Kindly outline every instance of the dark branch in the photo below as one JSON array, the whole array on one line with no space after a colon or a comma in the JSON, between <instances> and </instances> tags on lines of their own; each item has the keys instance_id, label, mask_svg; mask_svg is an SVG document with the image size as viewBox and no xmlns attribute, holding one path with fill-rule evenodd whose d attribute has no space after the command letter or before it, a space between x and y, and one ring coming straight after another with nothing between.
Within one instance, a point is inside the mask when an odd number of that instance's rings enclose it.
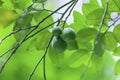
<instances>
[{"instance_id":1,"label":"dark branch","mask_svg":"<svg viewBox=\"0 0 120 80\"><path fill-rule=\"evenodd\" d=\"M32 80L31 79L38 66L42 60L45 56L47 52L53 38L53 36L52 36L48 43L46 47L43 55L42 56L38 61L34 68L30 74L28 78L28 80Z\"/></svg>"},{"instance_id":2,"label":"dark branch","mask_svg":"<svg viewBox=\"0 0 120 80\"><path fill-rule=\"evenodd\" d=\"M55 11L44 18L33 28L25 35L21 41L17 44L16 45L14 49L11 53L5 60L3 63L0 68L0 74L4 68L6 64L17 50L26 40L26 39L32 32L38 28L41 23L42 23L56 12L59 10L72 2L74 1L72 0L70 1L57 9Z\"/></svg>"},{"instance_id":3,"label":"dark branch","mask_svg":"<svg viewBox=\"0 0 120 80\"><path fill-rule=\"evenodd\" d=\"M2 39L1 40L0 44L2 44L2 42L12 35L21 31L21 30L25 30L30 29L36 27L34 26L29 26L31 27L21 28L16 30L12 32L7 35Z\"/></svg>"},{"instance_id":4,"label":"dark branch","mask_svg":"<svg viewBox=\"0 0 120 80\"><path fill-rule=\"evenodd\" d=\"M73 10L78 1L79 0L76 0L76 1L69 12L69 13L65 19L64 23L63 24L63 29L64 27L66 22Z\"/></svg>"},{"instance_id":5,"label":"dark branch","mask_svg":"<svg viewBox=\"0 0 120 80\"><path fill-rule=\"evenodd\" d=\"M54 11L46 9L42 9L49 12L54 12ZM58 12L55 13L63 15L62 14L64 13Z\"/></svg>"}]
</instances>

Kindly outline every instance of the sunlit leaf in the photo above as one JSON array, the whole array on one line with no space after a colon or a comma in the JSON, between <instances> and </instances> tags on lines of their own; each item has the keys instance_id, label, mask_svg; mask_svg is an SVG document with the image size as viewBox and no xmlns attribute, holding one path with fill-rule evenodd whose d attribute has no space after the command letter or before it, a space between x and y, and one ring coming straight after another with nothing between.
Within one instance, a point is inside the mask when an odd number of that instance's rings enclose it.
<instances>
[{"instance_id":1,"label":"sunlit leaf","mask_svg":"<svg viewBox=\"0 0 120 80\"><path fill-rule=\"evenodd\" d=\"M94 50L93 49L93 42L88 42L90 41L86 42L78 42L79 49L86 49L90 51Z\"/></svg>"},{"instance_id":2,"label":"sunlit leaf","mask_svg":"<svg viewBox=\"0 0 120 80\"><path fill-rule=\"evenodd\" d=\"M76 51L72 53L72 54L68 59L68 63L67 64L71 67L75 68L81 66L83 64L87 63L88 57L89 59L90 52L88 50L84 49L80 49Z\"/></svg>"},{"instance_id":3,"label":"sunlit leaf","mask_svg":"<svg viewBox=\"0 0 120 80\"><path fill-rule=\"evenodd\" d=\"M119 59L115 65L115 74L118 75L120 74L120 61Z\"/></svg>"},{"instance_id":4,"label":"sunlit leaf","mask_svg":"<svg viewBox=\"0 0 120 80\"><path fill-rule=\"evenodd\" d=\"M116 41L112 32L108 32L107 34L106 32L105 39L105 45L106 49L110 50L111 51L115 50L117 46L117 41Z\"/></svg>"},{"instance_id":5,"label":"sunlit leaf","mask_svg":"<svg viewBox=\"0 0 120 80\"><path fill-rule=\"evenodd\" d=\"M114 12L119 12L119 8L120 10L119 6L120 7L119 5L120 1L118 0L109 0L108 6L108 10L107 10L109 13ZM103 7L104 7L105 9L106 5L107 0L101 0L102 2Z\"/></svg>"},{"instance_id":6,"label":"sunlit leaf","mask_svg":"<svg viewBox=\"0 0 120 80\"><path fill-rule=\"evenodd\" d=\"M120 25L119 25L115 26L115 27L113 31L113 35L114 33L115 38L119 43L120 41Z\"/></svg>"},{"instance_id":7,"label":"sunlit leaf","mask_svg":"<svg viewBox=\"0 0 120 80\"><path fill-rule=\"evenodd\" d=\"M90 3L83 4L82 9L84 15L87 15L91 12L99 8L100 8L100 6L97 1L98 0L90 0Z\"/></svg>"},{"instance_id":8,"label":"sunlit leaf","mask_svg":"<svg viewBox=\"0 0 120 80\"><path fill-rule=\"evenodd\" d=\"M4 8L0 8L0 27L4 27L9 26L12 22L16 20L18 16L14 11Z\"/></svg>"},{"instance_id":9,"label":"sunlit leaf","mask_svg":"<svg viewBox=\"0 0 120 80\"><path fill-rule=\"evenodd\" d=\"M41 3L34 3L30 10L29 9L29 13L33 13L31 14L36 13L42 11L43 8Z\"/></svg>"},{"instance_id":10,"label":"sunlit leaf","mask_svg":"<svg viewBox=\"0 0 120 80\"><path fill-rule=\"evenodd\" d=\"M70 42L67 44L68 50L75 50L79 48L76 40L71 42Z\"/></svg>"},{"instance_id":11,"label":"sunlit leaf","mask_svg":"<svg viewBox=\"0 0 120 80\"><path fill-rule=\"evenodd\" d=\"M36 35L35 35L31 41L31 42L28 47L28 49L29 51L31 44L33 48L34 46L37 50L41 50L44 49L48 42L50 37L51 37L51 32L50 34L49 29L53 27L54 26L49 26L51 27L44 29L46 30L41 31ZM37 23L42 20L42 19L46 17L46 15L50 14L49 13L45 11L41 11L36 13L32 16L34 17L36 23ZM53 22L53 20L51 16L50 18L49 18L41 24L40 24L39 28L35 31L34 32L34 33L40 30ZM33 44L33 42L34 42L34 43Z\"/></svg>"},{"instance_id":12,"label":"sunlit leaf","mask_svg":"<svg viewBox=\"0 0 120 80\"><path fill-rule=\"evenodd\" d=\"M101 70L101 69L103 65L103 56L98 56L95 54L93 54L92 57L92 63L94 67L95 70L97 71Z\"/></svg>"},{"instance_id":13,"label":"sunlit leaf","mask_svg":"<svg viewBox=\"0 0 120 80\"><path fill-rule=\"evenodd\" d=\"M80 13L76 11L73 12L74 19L74 23L73 23L70 25L68 26L72 27L77 33L81 28L83 28L87 27L87 23L86 25L85 21L86 20L85 16Z\"/></svg>"},{"instance_id":14,"label":"sunlit leaf","mask_svg":"<svg viewBox=\"0 0 120 80\"><path fill-rule=\"evenodd\" d=\"M27 13L23 15L18 18L14 26L13 31L17 30L21 28L24 28L32 26L31 25L32 18L32 14L27 14ZM15 34L15 38L17 42L18 41L19 42L25 35L30 29L26 29L28 30L23 30Z\"/></svg>"},{"instance_id":15,"label":"sunlit leaf","mask_svg":"<svg viewBox=\"0 0 120 80\"><path fill-rule=\"evenodd\" d=\"M28 50L31 49L31 46L36 48L36 50L41 50L45 49L46 46L51 36L51 35L48 30L49 29L42 31L40 33L33 37L33 38L30 42L28 46ZM44 35L43 36L43 34L44 34Z\"/></svg>"},{"instance_id":16,"label":"sunlit leaf","mask_svg":"<svg viewBox=\"0 0 120 80\"><path fill-rule=\"evenodd\" d=\"M39 21L43 20L43 18L44 18L48 15L50 14L46 11L42 10L43 11L39 11L33 15L34 20L35 18L36 23L41 22ZM51 15L50 17L45 20L41 25L40 23L40 28L42 28L52 23L53 21L53 19Z\"/></svg>"},{"instance_id":17,"label":"sunlit leaf","mask_svg":"<svg viewBox=\"0 0 120 80\"><path fill-rule=\"evenodd\" d=\"M0 8L2 6L4 2L1 0L0 1Z\"/></svg>"},{"instance_id":18,"label":"sunlit leaf","mask_svg":"<svg viewBox=\"0 0 120 80\"><path fill-rule=\"evenodd\" d=\"M15 9L19 9L24 10L31 4L32 0L10 0L13 5Z\"/></svg>"},{"instance_id":19,"label":"sunlit leaf","mask_svg":"<svg viewBox=\"0 0 120 80\"><path fill-rule=\"evenodd\" d=\"M14 6L13 8L13 5L10 0L0 0L4 2L2 5L3 8L7 8L8 9L13 10Z\"/></svg>"},{"instance_id":20,"label":"sunlit leaf","mask_svg":"<svg viewBox=\"0 0 120 80\"><path fill-rule=\"evenodd\" d=\"M93 28L84 28L80 30L79 31L77 34L77 39L78 43L81 42L85 42L95 39L96 33L97 35L97 30Z\"/></svg>"},{"instance_id":21,"label":"sunlit leaf","mask_svg":"<svg viewBox=\"0 0 120 80\"><path fill-rule=\"evenodd\" d=\"M98 26L100 24L104 11L104 9L103 8L99 8L89 13L86 17L87 18L86 21L88 25L94 25Z\"/></svg>"},{"instance_id":22,"label":"sunlit leaf","mask_svg":"<svg viewBox=\"0 0 120 80\"><path fill-rule=\"evenodd\" d=\"M98 56L102 56L103 55L105 51L105 47L104 38L101 33L100 36L99 35L96 41L95 40L94 49L94 53Z\"/></svg>"},{"instance_id":23,"label":"sunlit leaf","mask_svg":"<svg viewBox=\"0 0 120 80\"><path fill-rule=\"evenodd\" d=\"M118 47L114 50L113 55L118 56L120 56L120 46Z\"/></svg>"},{"instance_id":24,"label":"sunlit leaf","mask_svg":"<svg viewBox=\"0 0 120 80\"><path fill-rule=\"evenodd\" d=\"M64 53L58 53L54 50L52 46L50 46L49 49L48 53L50 58L50 59L55 66L59 68L60 67L63 65L64 61Z\"/></svg>"}]
</instances>

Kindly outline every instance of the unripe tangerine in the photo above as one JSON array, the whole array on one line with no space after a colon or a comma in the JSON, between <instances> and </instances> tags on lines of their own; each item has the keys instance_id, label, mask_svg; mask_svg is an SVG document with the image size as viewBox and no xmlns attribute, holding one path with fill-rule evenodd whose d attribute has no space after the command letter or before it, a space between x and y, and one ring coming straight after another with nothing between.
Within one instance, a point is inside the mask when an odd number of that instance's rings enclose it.
<instances>
[{"instance_id":1,"label":"unripe tangerine","mask_svg":"<svg viewBox=\"0 0 120 80\"><path fill-rule=\"evenodd\" d=\"M59 36L62 32L62 28L60 27L54 27L52 30L52 34L55 36Z\"/></svg>"},{"instance_id":2,"label":"unripe tangerine","mask_svg":"<svg viewBox=\"0 0 120 80\"><path fill-rule=\"evenodd\" d=\"M52 41L52 46L54 50L58 53L61 53L65 51L67 47L67 43L59 36L58 37L54 37Z\"/></svg>"},{"instance_id":3,"label":"unripe tangerine","mask_svg":"<svg viewBox=\"0 0 120 80\"><path fill-rule=\"evenodd\" d=\"M62 31L61 37L62 37L64 41L69 42L71 42L75 40L76 36L76 31L75 33L74 29L70 28L64 28L63 33Z\"/></svg>"}]
</instances>

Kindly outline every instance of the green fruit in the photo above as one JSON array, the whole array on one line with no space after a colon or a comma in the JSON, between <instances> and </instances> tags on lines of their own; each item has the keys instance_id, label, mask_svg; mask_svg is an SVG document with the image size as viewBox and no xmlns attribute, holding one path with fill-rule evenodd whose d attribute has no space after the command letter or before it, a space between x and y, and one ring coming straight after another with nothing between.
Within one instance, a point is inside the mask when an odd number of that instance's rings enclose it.
<instances>
[{"instance_id":1,"label":"green fruit","mask_svg":"<svg viewBox=\"0 0 120 80\"><path fill-rule=\"evenodd\" d=\"M55 51L55 52L60 53L64 52L65 51L67 47L67 43L59 36L58 37L54 37L52 41L52 46Z\"/></svg>"},{"instance_id":2,"label":"green fruit","mask_svg":"<svg viewBox=\"0 0 120 80\"><path fill-rule=\"evenodd\" d=\"M70 28L65 28L62 33L61 37L62 37L64 41L69 42L71 42L75 40L76 36L76 31L75 33L74 29Z\"/></svg>"},{"instance_id":3,"label":"green fruit","mask_svg":"<svg viewBox=\"0 0 120 80\"><path fill-rule=\"evenodd\" d=\"M54 27L52 30L52 34L55 36L59 36L62 32L62 28L60 27Z\"/></svg>"}]
</instances>

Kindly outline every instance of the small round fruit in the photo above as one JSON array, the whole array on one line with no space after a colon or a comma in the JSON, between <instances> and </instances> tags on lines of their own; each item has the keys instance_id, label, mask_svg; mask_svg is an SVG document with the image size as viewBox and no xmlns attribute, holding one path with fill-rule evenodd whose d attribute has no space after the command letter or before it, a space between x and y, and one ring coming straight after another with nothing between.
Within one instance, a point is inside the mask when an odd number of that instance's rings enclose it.
<instances>
[{"instance_id":1,"label":"small round fruit","mask_svg":"<svg viewBox=\"0 0 120 80\"><path fill-rule=\"evenodd\" d=\"M62 31L61 37L62 37L64 41L69 42L71 42L75 40L76 36L76 31L75 33L74 29L70 28L64 28L63 33Z\"/></svg>"},{"instance_id":2,"label":"small round fruit","mask_svg":"<svg viewBox=\"0 0 120 80\"><path fill-rule=\"evenodd\" d=\"M55 51L55 52L60 53L64 52L65 51L67 47L67 43L59 36L58 37L54 37L52 41L52 46Z\"/></svg>"},{"instance_id":3,"label":"small round fruit","mask_svg":"<svg viewBox=\"0 0 120 80\"><path fill-rule=\"evenodd\" d=\"M62 28L60 27L54 27L52 30L52 34L55 36L59 36L62 32Z\"/></svg>"}]
</instances>

